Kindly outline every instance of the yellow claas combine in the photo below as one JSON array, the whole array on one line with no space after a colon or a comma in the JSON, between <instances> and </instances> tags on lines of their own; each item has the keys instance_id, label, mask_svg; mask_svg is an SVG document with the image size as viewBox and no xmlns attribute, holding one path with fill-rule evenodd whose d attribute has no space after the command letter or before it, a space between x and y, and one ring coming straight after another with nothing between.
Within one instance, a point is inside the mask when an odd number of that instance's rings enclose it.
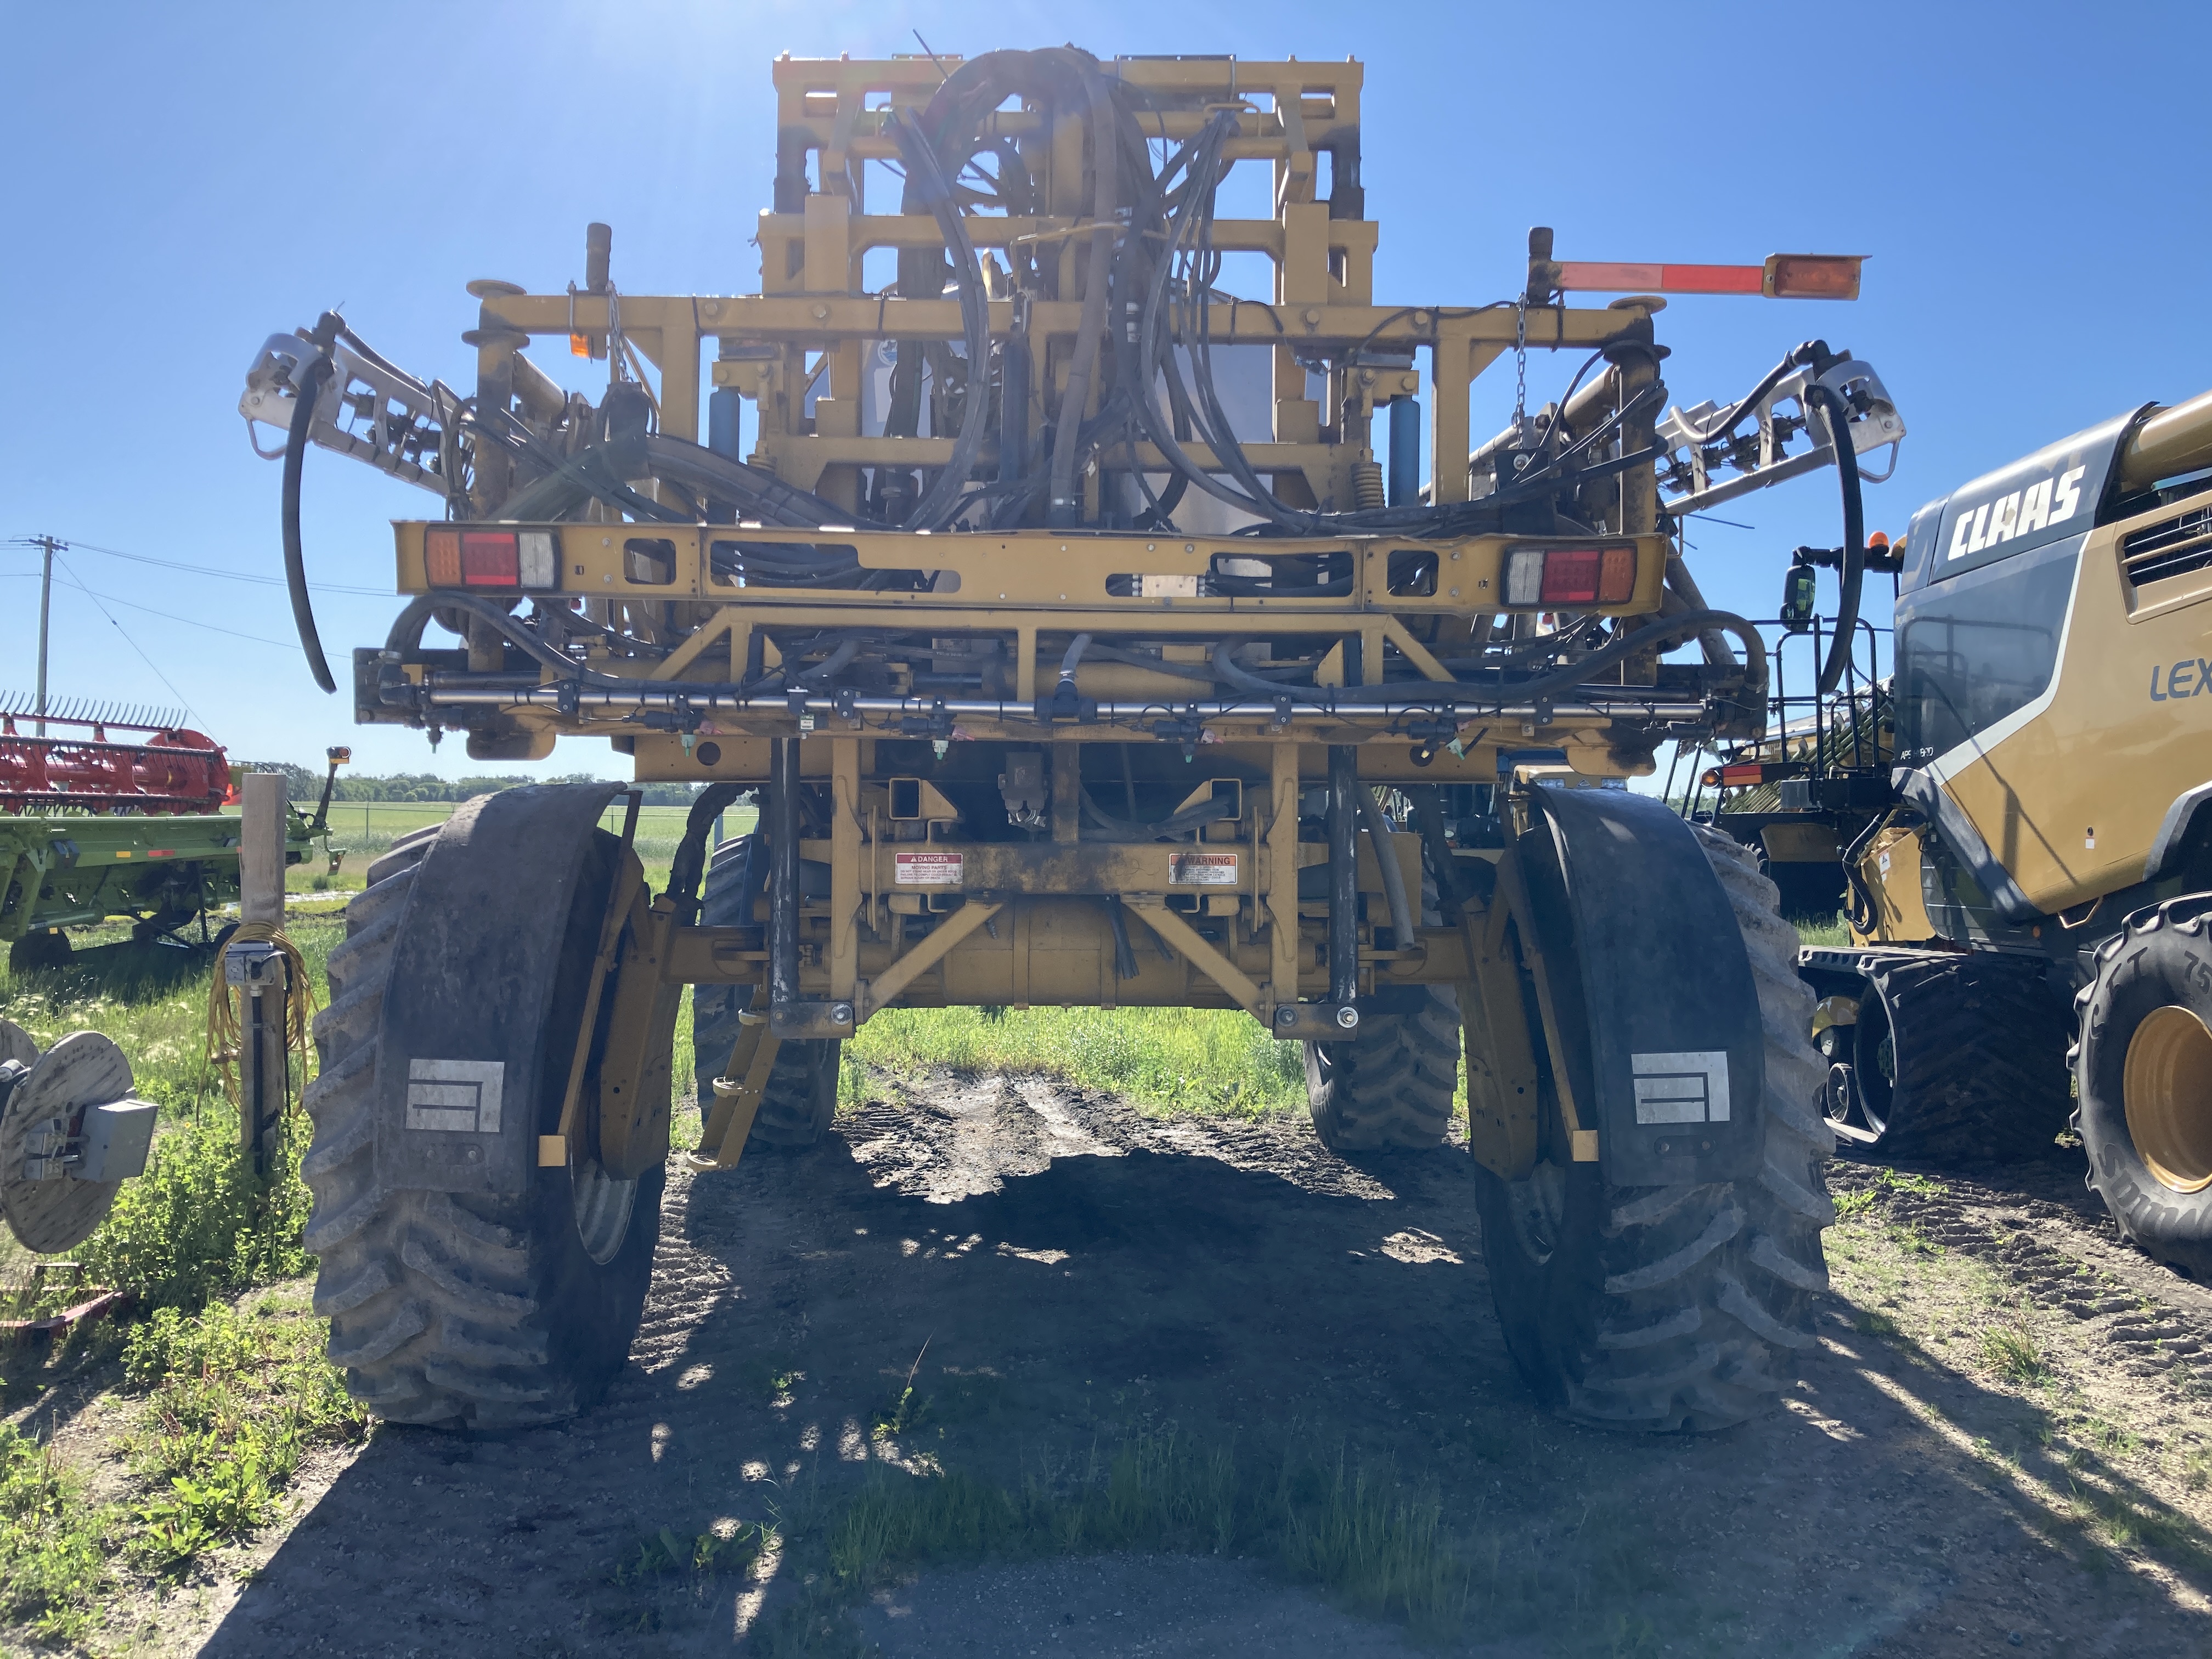
<instances>
[{"instance_id":1,"label":"yellow claas combine","mask_svg":"<svg viewBox=\"0 0 2212 1659\"><path fill-rule=\"evenodd\" d=\"M665 892L648 891L629 838L596 827L617 785L525 788L481 799L378 861L332 960L307 1163L321 1308L356 1395L395 1421L482 1425L542 1421L586 1407L623 1363L647 1290L671 1134L672 1031L684 986L693 994L705 1167L824 1133L842 1041L883 1009L964 1004L1240 1008L1306 1052L1314 1122L1332 1147L1441 1146L1464 1053L1489 1269L1514 1355L1541 1395L1585 1421L1662 1429L1730 1425L1771 1397L1823 1285L1825 1126L1795 939L1743 849L1621 787L1667 742L1759 734L1766 665L1755 630L1704 602L1680 555L1674 511L1844 459L1846 603L1860 579L1857 456L1904 430L1869 368L1817 342L1796 349L1741 403L1668 415L1655 323L1667 291L1851 299L1856 258L1782 255L1753 266L1574 264L1533 234L1526 291L1485 302L1374 297L1356 64L1096 58L1066 48L954 59L775 63L775 201L759 221L760 292L738 297L620 292L605 226L590 228L581 283L472 282L473 391L407 375L333 315L264 346L240 407L283 434L286 558L309 661L332 689L307 603L297 520L304 455L333 447L440 497L437 514L395 526L398 617L349 666L357 720L464 733L475 758L543 757L561 738L608 738L643 780L702 785ZM1476 443L1470 384L1536 351L1573 354L1570 394ZM540 342L599 366L597 400L562 388L528 354ZM714 816L743 792L761 804L755 832L710 848ZM1223 183L1256 172L1267 217L1224 216Z\"/></svg>"},{"instance_id":2,"label":"yellow claas combine","mask_svg":"<svg viewBox=\"0 0 2212 1659\"><path fill-rule=\"evenodd\" d=\"M1844 851L1855 946L1806 951L1806 975L1823 995L1814 1024L1829 1064L1828 1109L1843 1136L1893 1155L1945 1158L2045 1150L2072 1117L2089 1158L2089 1179L2130 1238L2191 1273L2212 1274L2212 757L2203 693L2212 683L2205 603L2212 599L2212 393L2176 406L2134 409L1966 484L1915 515L1902 557L1896 629L1892 798Z\"/></svg>"}]
</instances>

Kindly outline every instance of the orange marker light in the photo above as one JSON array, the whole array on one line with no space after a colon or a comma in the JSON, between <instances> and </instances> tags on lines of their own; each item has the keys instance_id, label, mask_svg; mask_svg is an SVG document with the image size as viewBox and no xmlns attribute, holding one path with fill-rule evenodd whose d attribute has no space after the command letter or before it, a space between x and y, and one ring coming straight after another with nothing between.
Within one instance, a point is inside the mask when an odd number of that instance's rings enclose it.
<instances>
[{"instance_id":1,"label":"orange marker light","mask_svg":"<svg viewBox=\"0 0 2212 1659\"><path fill-rule=\"evenodd\" d=\"M1636 568L1636 552L1632 547L1610 547L1603 550L1597 598L1601 604L1615 604L1626 602L1632 596Z\"/></svg>"},{"instance_id":2,"label":"orange marker light","mask_svg":"<svg viewBox=\"0 0 2212 1659\"><path fill-rule=\"evenodd\" d=\"M427 583L434 586L457 586L462 584L460 533L457 529L433 526L426 531L424 543Z\"/></svg>"},{"instance_id":3,"label":"orange marker light","mask_svg":"<svg viewBox=\"0 0 2212 1659\"><path fill-rule=\"evenodd\" d=\"M1773 255L1765 261L1763 292L1770 297L1849 301L1859 298L1863 256Z\"/></svg>"}]
</instances>

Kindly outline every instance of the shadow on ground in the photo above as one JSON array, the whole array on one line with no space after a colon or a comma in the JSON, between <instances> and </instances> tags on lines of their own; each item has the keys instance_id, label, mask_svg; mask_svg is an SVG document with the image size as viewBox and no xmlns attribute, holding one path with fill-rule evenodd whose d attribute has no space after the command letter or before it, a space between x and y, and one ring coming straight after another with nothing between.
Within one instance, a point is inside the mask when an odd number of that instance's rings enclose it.
<instances>
[{"instance_id":1,"label":"shadow on ground","mask_svg":"<svg viewBox=\"0 0 2212 1659\"><path fill-rule=\"evenodd\" d=\"M1512 1370L1491 1309L1464 1156L1401 1156L1354 1166L1322 1152L1303 1125L1146 1121L1119 1103L1032 1082L942 1082L851 1115L812 1156L750 1158L736 1173L673 1181L656 1291L629 1369L601 1408L565 1427L494 1438L386 1430L335 1475L250 1583L205 1590L208 1655L720 1653L762 1613L763 1586L744 1578L631 1577L621 1571L662 1527L686 1539L728 1520L818 1526L872 1464L929 1456L1004 1482L1064 1470L1133 1433L1168 1426L1205 1441L1329 1449L1436 1488L1468 1566L1468 1613L1454 1645L1486 1653L2201 1655L2212 1648L2208 1565L2190 1528L2112 1548L2112 1506L2166 1513L2119 1466L2060 1446L2048 1406L1983 1383L1934 1354L1867 1334L1858 1312L1838 1303L1794 1371L1786 1408L1749 1427L1705 1438L1616 1437L1576 1430L1535 1411ZM1141 1562L1085 1602L1064 1565L940 1576L878 1599L862 1620L884 1652L1217 1653L1253 1650L1243 1631L1273 1654L1397 1650L1397 1638L1243 1565L1218 1568L1218 1594L1145 1595ZM910 1373L916 1390L896 1432L883 1435ZM769 1615L791 1583L769 1577Z\"/></svg>"}]
</instances>

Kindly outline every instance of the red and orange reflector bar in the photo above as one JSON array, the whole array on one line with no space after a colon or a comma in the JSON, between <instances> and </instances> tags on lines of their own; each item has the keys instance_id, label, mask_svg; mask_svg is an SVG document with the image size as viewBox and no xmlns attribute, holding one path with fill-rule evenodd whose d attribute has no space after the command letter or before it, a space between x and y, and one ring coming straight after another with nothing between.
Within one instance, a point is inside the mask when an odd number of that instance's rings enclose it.
<instances>
[{"instance_id":1,"label":"red and orange reflector bar","mask_svg":"<svg viewBox=\"0 0 2212 1659\"><path fill-rule=\"evenodd\" d=\"M1510 607L1565 608L1626 603L1633 595L1636 574L1636 553L1633 545L1601 547L1523 547L1510 550L1505 559L1505 601Z\"/></svg>"},{"instance_id":2,"label":"red and orange reflector bar","mask_svg":"<svg viewBox=\"0 0 2212 1659\"><path fill-rule=\"evenodd\" d=\"M1758 265L1605 262L1562 262L1557 267L1556 287L1564 291L1714 295L1759 295L1766 297L1850 301L1860 297L1861 270L1866 256L1777 254Z\"/></svg>"},{"instance_id":3,"label":"red and orange reflector bar","mask_svg":"<svg viewBox=\"0 0 2212 1659\"><path fill-rule=\"evenodd\" d=\"M558 546L554 532L547 531L483 531L435 525L426 530L424 538L425 577L429 586L540 591L557 587L559 580Z\"/></svg>"}]
</instances>

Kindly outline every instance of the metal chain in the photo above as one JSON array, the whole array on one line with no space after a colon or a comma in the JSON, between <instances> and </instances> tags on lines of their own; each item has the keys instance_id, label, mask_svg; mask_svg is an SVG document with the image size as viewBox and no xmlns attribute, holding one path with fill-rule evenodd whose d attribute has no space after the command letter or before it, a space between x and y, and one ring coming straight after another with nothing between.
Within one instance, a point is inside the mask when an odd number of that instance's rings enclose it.
<instances>
[{"instance_id":1,"label":"metal chain","mask_svg":"<svg viewBox=\"0 0 2212 1659\"><path fill-rule=\"evenodd\" d=\"M1516 402L1514 414L1514 423L1516 439L1525 422L1526 320L1527 301L1524 294L1516 302L1516 335L1515 351L1516 374Z\"/></svg>"}]
</instances>

